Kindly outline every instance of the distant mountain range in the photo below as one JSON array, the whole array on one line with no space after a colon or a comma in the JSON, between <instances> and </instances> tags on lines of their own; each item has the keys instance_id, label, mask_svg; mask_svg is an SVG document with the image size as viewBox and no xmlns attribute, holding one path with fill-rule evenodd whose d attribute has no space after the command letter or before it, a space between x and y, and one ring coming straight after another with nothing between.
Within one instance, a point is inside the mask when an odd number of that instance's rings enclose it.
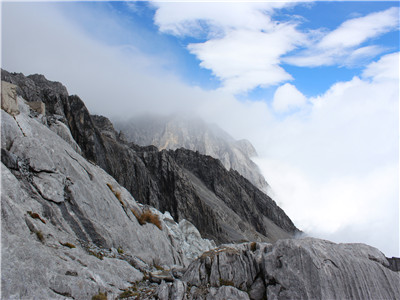
<instances>
[{"instance_id":1,"label":"distant mountain range","mask_svg":"<svg viewBox=\"0 0 400 300\"><path fill-rule=\"evenodd\" d=\"M199 118L193 117L175 115L165 116L147 114L132 118L126 121L114 120L114 124L117 130L122 131L127 140L141 146L153 145L161 150L166 149L170 149L175 150L179 148L183 148L211 156L221 161L227 170L233 169L237 171L261 190L266 193L268 192L268 185L258 167L250 158L257 156L257 152L251 143L246 140L242 140L236 141L226 132L214 124L208 124Z\"/></svg>"}]
</instances>

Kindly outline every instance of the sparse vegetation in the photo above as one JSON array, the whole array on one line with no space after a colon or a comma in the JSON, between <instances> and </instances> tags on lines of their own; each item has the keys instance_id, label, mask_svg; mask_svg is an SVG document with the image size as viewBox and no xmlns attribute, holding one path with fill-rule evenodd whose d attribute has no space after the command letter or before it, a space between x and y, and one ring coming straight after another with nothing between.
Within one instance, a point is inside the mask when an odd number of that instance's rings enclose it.
<instances>
[{"instance_id":1,"label":"sparse vegetation","mask_svg":"<svg viewBox=\"0 0 400 300\"><path fill-rule=\"evenodd\" d=\"M44 242L44 236L42 232L38 230L36 231L35 231L37 238L42 242Z\"/></svg>"},{"instance_id":2,"label":"sparse vegetation","mask_svg":"<svg viewBox=\"0 0 400 300\"><path fill-rule=\"evenodd\" d=\"M125 204L122 199L121 192L114 189L112 185L109 183L107 183L108 188L112 191L115 196L119 201L121 204L121 205L125 207Z\"/></svg>"},{"instance_id":3,"label":"sparse vegetation","mask_svg":"<svg viewBox=\"0 0 400 300\"><path fill-rule=\"evenodd\" d=\"M123 254L124 252L122 248L123 247L119 247L118 246L117 251L119 254Z\"/></svg>"},{"instance_id":4,"label":"sparse vegetation","mask_svg":"<svg viewBox=\"0 0 400 300\"><path fill-rule=\"evenodd\" d=\"M253 252L255 252L257 248L257 243L255 242L251 242L250 245L250 250Z\"/></svg>"},{"instance_id":5,"label":"sparse vegetation","mask_svg":"<svg viewBox=\"0 0 400 300\"><path fill-rule=\"evenodd\" d=\"M40 215L38 213L30 211L27 211L28 214L34 219L39 219L42 223L46 224L46 221L40 217Z\"/></svg>"},{"instance_id":6,"label":"sparse vegetation","mask_svg":"<svg viewBox=\"0 0 400 300\"><path fill-rule=\"evenodd\" d=\"M103 260L104 255L103 254L99 252L95 252L91 250L88 251L89 254L94 256L101 260Z\"/></svg>"},{"instance_id":7,"label":"sparse vegetation","mask_svg":"<svg viewBox=\"0 0 400 300\"><path fill-rule=\"evenodd\" d=\"M135 296L139 295L138 294L138 293L131 290L125 290L125 291L121 293L118 297L118 299L123 299Z\"/></svg>"},{"instance_id":8,"label":"sparse vegetation","mask_svg":"<svg viewBox=\"0 0 400 300\"><path fill-rule=\"evenodd\" d=\"M105 293L99 292L99 293L91 297L93 298L90 299L95 300L107 300L107 293Z\"/></svg>"},{"instance_id":9,"label":"sparse vegetation","mask_svg":"<svg viewBox=\"0 0 400 300\"><path fill-rule=\"evenodd\" d=\"M76 248L76 246L68 242L65 243L59 242L61 245L67 247L72 248Z\"/></svg>"},{"instance_id":10,"label":"sparse vegetation","mask_svg":"<svg viewBox=\"0 0 400 300\"><path fill-rule=\"evenodd\" d=\"M233 282L229 280L225 280L220 278L219 281L220 286L234 286L234 283Z\"/></svg>"},{"instance_id":11,"label":"sparse vegetation","mask_svg":"<svg viewBox=\"0 0 400 300\"><path fill-rule=\"evenodd\" d=\"M142 212L142 214L140 214L133 209L131 209L132 213L134 214L138 221L140 225L143 225L147 223L151 223L158 227L161 231L162 229L162 227L161 222L157 214L152 213L150 209L147 209Z\"/></svg>"}]
</instances>

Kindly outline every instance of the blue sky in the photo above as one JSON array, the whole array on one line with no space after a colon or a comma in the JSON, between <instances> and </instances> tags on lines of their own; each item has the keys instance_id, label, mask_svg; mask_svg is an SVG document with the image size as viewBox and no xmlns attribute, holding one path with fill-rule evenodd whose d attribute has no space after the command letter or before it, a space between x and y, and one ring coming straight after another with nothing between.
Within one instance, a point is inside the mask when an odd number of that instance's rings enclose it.
<instances>
[{"instance_id":1,"label":"blue sky","mask_svg":"<svg viewBox=\"0 0 400 300\"><path fill-rule=\"evenodd\" d=\"M271 194L299 228L310 235L338 242L363 242L377 247L387 255L399 257L399 2L366 1L294 2L189 2L74 2L6 2L2 2L2 67L9 71L27 74L41 73L51 80L63 82L70 94L78 94L92 113L105 115L113 120L145 113L197 115L208 122L215 123L237 139L245 138L252 142L260 155L255 159L272 188Z\"/></svg>"},{"instance_id":2,"label":"blue sky","mask_svg":"<svg viewBox=\"0 0 400 300\"><path fill-rule=\"evenodd\" d=\"M147 2L68 2L56 5L68 19L72 21L91 37L111 46L131 45L143 52L153 55L164 57L171 62L164 67L169 71L174 73L189 85L197 85L204 89L216 89L221 86L221 79L214 75L211 68L203 68L199 66L201 61L197 56L189 52L187 48L190 43L202 43L207 41L207 30L194 37L189 35L174 35L167 32L160 32L159 27L155 24L154 19L157 7ZM386 10L392 7L398 7L399 3L395 1L372 1L370 2L317 2L302 4L278 9L271 15L272 21L289 22L296 22L298 31L305 32L316 30L328 32L336 29L347 20L366 16L372 13ZM294 84L298 90L308 97L316 96L326 91L330 86L336 82L350 79L354 76L359 74L361 70L378 56L372 54L350 65L342 66L338 64L314 67L293 65L284 62L280 64L293 78L287 81ZM399 35L396 29L392 28L379 35L365 40L360 46L380 45L383 49L378 53L380 55L399 50ZM271 101L277 84L266 87L259 86L236 94L239 99L250 99ZM305 48L300 46L282 56L295 55ZM229 10L230 3L226 3L226 9ZM99 19L108 21L99 24Z\"/></svg>"}]
</instances>

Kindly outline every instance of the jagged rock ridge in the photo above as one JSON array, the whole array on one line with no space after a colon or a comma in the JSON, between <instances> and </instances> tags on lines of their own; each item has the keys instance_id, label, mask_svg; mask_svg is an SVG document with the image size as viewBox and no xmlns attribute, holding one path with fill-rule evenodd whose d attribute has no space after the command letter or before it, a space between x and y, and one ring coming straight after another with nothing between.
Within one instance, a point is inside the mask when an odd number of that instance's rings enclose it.
<instances>
[{"instance_id":1,"label":"jagged rock ridge","mask_svg":"<svg viewBox=\"0 0 400 300\"><path fill-rule=\"evenodd\" d=\"M196 117L186 117L175 115L168 116L146 115L132 118L125 121L115 120L115 127L123 132L128 141L133 142L141 146L153 145L161 149L170 149L175 150L180 148L184 148L189 150L198 151L202 154L209 155L220 160L227 170L233 169L237 171L265 193L267 193L269 187L258 167L250 158L257 156L257 152L251 143L246 140L235 141L230 135L214 124L208 124Z\"/></svg>"},{"instance_id":2,"label":"jagged rock ridge","mask_svg":"<svg viewBox=\"0 0 400 300\"><path fill-rule=\"evenodd\" d=\"M3 78L19 85L34 87L35 93L43 96L52 95L45 100L47 122L53 127L54 122L65 123L70 130L72 136L85 157L99 165L130 191L135 198L142 203L152 205L163 212L169 211L176 220L187 219L198 228L203 236L214 240L218 243L235 242L247 240L270 241L290 237L298 231L290 220L271 198L261 192L235 171L227 171L220 162L207 156L197 154L191 151L185 152L186 160L194 160L196 164L184 164L185 160L178 159L182 151L159 151L154 147L142 147L124 141L115 131L110 121L104 117L90 115L83 102L78 96L66 96L65 90L60 88L58 83L44 84L42 76L29 76L24 79L23 75L3 72ZM196 172L195 168L213 172L219 176L215 185L210 185L210 179ZM52 86L57 87L52 91L47 90ZM53 114L56 108L63 108L57 110L58 114ZM23 95L30 95L26 90ZM40 90L43 85L45 90ZM35 86L37 78L39 82Z\"/></svg>"}]
</instances>

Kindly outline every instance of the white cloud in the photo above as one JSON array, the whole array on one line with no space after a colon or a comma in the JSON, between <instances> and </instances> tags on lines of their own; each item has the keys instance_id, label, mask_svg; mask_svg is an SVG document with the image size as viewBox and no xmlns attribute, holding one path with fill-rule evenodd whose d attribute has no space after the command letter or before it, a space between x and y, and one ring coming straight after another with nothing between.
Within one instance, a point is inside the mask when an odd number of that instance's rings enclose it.
<instances>
[{"instance_id":1,"label":"white cloud","mask_svg":"<svg viewBox=\"0 0 400 300\"><path fill-rule=\"evenodd\" d=\"M367 78L371 78L375 81L392 80L399 82L399 57L398 53L393 53L388 55L383 56L379 61L371 63L364 71L362 75Z\"/></svg>"},{"instance_id":2,"label":"white cloud","mask_svg":"<svg viewBox=\"0 0 400 300\"><path fill-rule=\"evenodd\" d=\"M366 67L362 77L354 77L351 81L337 83L321 96L309 99L311 106L282 120L270 123L263 145L258 145L258 149L264 149L263 158L258 160L264 171L267 179L274 190L276 198L296 224L310 234L332 240L346 242L355 241L367 243L379 248L387 255L399 255L399 177L399 126L399 100L398 67L399 53L394 53L385 56Z\"/></svg>"},{"instance_id":3,"label":"white cloud","mask_svg":"<svg viewBox=\"0 0 400 300\"><path fill-rule=\"evenodd\" d=\"M231 93L245 92L260 86L265 87L293 79L279 64L281 56L293 50L296 46L305 42L306 37L296 29L296 25L289 22L278 23L271 20L270 15L274 9L295 4L282 2L275 3L271 2L259 3L167 3L160 4L155 17L155 22L159 27L161 31L180 36L198 36L206 32L207 42L189 44L188 49L193 54L201 61L200 66L212 71L223 83L222 89Z\"/></svg>"},{"instance_id":4,"label":"white cloud","mask_svg":"<svg viewBox=\"0 0 400 300\"><path fill-rule=\"evenodd\" d=\"M344 22L335 30L329 33L318 43L318 47L322 49L342 48L355 47L367 40L398 28L399 20L399 7L393 7L384 11L372 13L366 16L352 19Z\"/></svg>"},{"instance_id":5,"label":"white cloud","mask_svg":"<svg viewBox=\"0 0 400 300\"><path fill-rule=\"evenodd\" d=\"M206 29L211 37L217 33L223 33L227 31L236 29L253 30L257 31L262 30L268 30L271 26L269 17L266 13L271 12L275 9L296 4L292 1L283 1L269 2L265 1L244 3L244 2L219 1L219 2L202 1L190 2L169 2L157 1L153 3L158 8L154 18L155 24L159 26L160 31L179 36L196 36L200 34Z\"/></svg>"},{"instance_id":6,"label":"white cloud","mask_svg":"<svg viewBox=\"0 0 400 300\"><path fill-rule=\"evenodd\" d=\"M293 109L299 108L306 104L307 99L294 85L287 83L278 88L275 92L272 105L275 111L282 112L286 112Z\"/></svg>"},{"instance_id":7,"label":"white cloud","mask_svg":"<svg viewBox=\"0 0 400 300\"><path fill-rule=\"evenodd\" d=\"M309 67L335 65L335 64L347 66L359 63L365 59L372 58L381 53L386 49L375 45L370 46L360 47L363 42L379 36L383 34L394 30L398 30L399 24L399 7L393 7L386 10L369 14L369 15L348 20L343 23L336 29L318 38L305 50L293 55L284 58L285 62L298 66L311 66Z\"/></svg>"}]
</instances>

